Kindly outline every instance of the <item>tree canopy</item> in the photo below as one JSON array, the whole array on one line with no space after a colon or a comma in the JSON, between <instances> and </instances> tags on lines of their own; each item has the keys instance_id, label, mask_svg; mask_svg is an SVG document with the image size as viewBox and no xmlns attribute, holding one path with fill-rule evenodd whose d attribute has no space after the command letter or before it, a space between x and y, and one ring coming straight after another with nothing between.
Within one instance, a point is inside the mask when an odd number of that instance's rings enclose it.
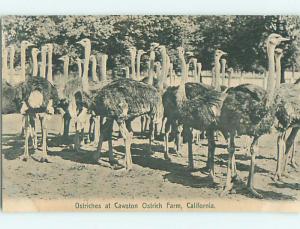
<instances>
[{"instance_id":1,"label":"tree canopy","mask_svg":"<svg viewBox=\"0 0 300 229\"><path fill-rule=\"evenodd\" d=\"M127 48L131 46L145 50L149 49L151 41L166 45L172 61L176 61L175 54L176 47L182 46L187 50L193 52L202 64L204 69L211 69L213 62L214 49L219 48L228 53L227 62L230 67L243 71L251 71L262 72L266 66L266 59L265 40L269 33L276 32L291 39L282 46L284 50L284 57L282 61L283 69L289 68L300 69L299 54L300 18L296 16L174 16L161 16L150 15L146 16L9 16L2 18L3 30L7 45L12 44L19 46L22 40L28 40L35 43L37 47L49 42L54 43L54 58L67 54L71 57L71 66L75 66L75 57L84 55L81 47L75 42L86 37L92 39L92 53L105 53L109 55L108 64L109 69L117 68L128 63L128 57Z\"/></svg>"}]
</instances>

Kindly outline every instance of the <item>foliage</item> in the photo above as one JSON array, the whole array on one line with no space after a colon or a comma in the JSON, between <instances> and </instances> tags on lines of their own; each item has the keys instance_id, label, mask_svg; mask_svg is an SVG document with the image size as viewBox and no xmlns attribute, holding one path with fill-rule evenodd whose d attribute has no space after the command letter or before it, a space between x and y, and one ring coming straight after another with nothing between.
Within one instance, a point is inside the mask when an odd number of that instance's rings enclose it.
<instances>
[{"instance_id":1,"label":"foliage","mask_svg":"<svg viewBox=\"0 0 300 229\"><path fill-rule=\"evenodd\" d=\"M3 27L7 45L16 44L19 48L21 40L29 40L39 46L49 42L54 43L54 61L55 71L62 71L62 64L57 57L67 54L71 57L71 70L76 70L76 57L83 57L82 47L75 42L88 36L92 41L92 53L108 53L108 67L119 71L124 65L128 65L130 60L127 48L133 46L139 49L149 50L150 42L158 42L166 46L171 59L177 67L176 47L183 46L186 50L193 51L197 58L202 64L204 69L210 69L213 64L213 54L215 49L219 48L228 53L227 62L230 67L245 71L263 71L266 66L265 39L272 31L292 39L283 45L284 50L283 69L290 68L300 69L299 54L299 24L299 17L295 16L172 16L164 15L160 16L149 15L145 16L8 16L3 18ZM142 59L142 69L146 67L147 54Z\"/></svg>"}]
</instances>

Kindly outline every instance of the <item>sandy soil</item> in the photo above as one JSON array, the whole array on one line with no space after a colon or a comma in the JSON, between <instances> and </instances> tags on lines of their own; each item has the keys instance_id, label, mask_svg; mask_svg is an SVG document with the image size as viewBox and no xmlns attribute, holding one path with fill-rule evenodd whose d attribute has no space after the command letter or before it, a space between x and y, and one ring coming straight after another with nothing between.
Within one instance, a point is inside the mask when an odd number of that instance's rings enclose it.
<instances>
[{"instance_id":1,"label":"sandy soil","mask_svg":"<svg viewBox=\"0 0 300 229\"><path fill-rule=\"evenodd\" d=\"M187 171L187 155L186 144L184 148L184 155L180 157L171 152L171 162L164 160L163 155L163 141L155 141L152 154L145 150L148 146L148 140L139 135L139 120L134 121L133 128L137 132L132 143L133 170L129 172L122 170L114 170L107 162L109 157L105 152L108 148L107 143L104 143L103 156L103 166L95 163L92 156L96 148L91 145L84 145L81 153L77 153L67 144L62 144L61 139L58 134L60 118L57 114L49 122L49 133L48 148L50 163L40 163L38 160L40 156L40 148L35 152L31 148L32 158L25 163L19 158L23 153L23 140L20 136L21 122L21 115L3 115L3 198L13 198L58 199L83 198L127 198L132 199L149 198L153 199L166 198L170 199L209 198L218 198L225 182L227 154L226 147L220 138L216 152L216 180L214 184L201 170L205 165L207 154L207 142L203 140L203 147L194 145L194 157L196 170L192 172ZM276 134L261 137L260 144L260 151L257 157L257 163L255 179L255 187L268 200L274 199L279 200L300 200L300 172L289 167L290 177L284 178L283 182L275 182L271 179L275 170L276 164L275 156ZM236 154L237 168L243 182L236 185L236 193L228 195L222 198L227 198L240 200L253 198L245 189L250 161L250 156L242 147L238 147ZM123 139L117 139L118 133L115 127L114 152L118 160L123 163L124 152ZM297 161L300 162L299 141L296 146L297 154ZM237 141L237 147L247 140L240 137ZM41 137L39 131L39 143Z\"/></svg>"}]
</instances>

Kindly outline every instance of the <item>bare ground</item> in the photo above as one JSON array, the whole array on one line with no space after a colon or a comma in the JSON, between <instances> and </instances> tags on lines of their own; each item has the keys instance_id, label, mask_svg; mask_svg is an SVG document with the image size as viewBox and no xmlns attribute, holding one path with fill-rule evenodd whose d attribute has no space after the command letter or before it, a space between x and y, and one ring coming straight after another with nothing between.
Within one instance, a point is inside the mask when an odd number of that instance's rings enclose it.
<instances>
[{"instance_id":1,"label":"bare ground","mask_svg":"<svg viewBox=\"0 0 300 229\"><path fill-rule=\"evenodd\" d=\"M20 137L21 121L21 116L16 114L3 116L3 198L9 198L56 199L85 198L118 198L139 199L143 198L156 199L164 198L173 199L218 198L222 188L225 183L227 154L226 147L220 136L216 153L215 163L216 171L216 181L214 182L201 172L207 158L207 143L204 139L202 147L194 145L195 171L189 172L187 168L187 155L186 144L184 148L184 155L180 157L171 152L171 162L163 159L163 141L155 141L151 154L148 150L148 140L139 135L139 119L135 120L133 128L136 132L131 149L134 163L133 170L129 172L122 170L115 170L109 165L107 153L103 153L103 162L100 166L94 161L92 156L96 149L93 145L84 145L81 153L76 153L69 144L63 144L58 133L60 116L56 115L49 121L49 129L48 152L51 163L39 163L40 148L35 152L31 148L32 158L26 162L19 159L23 152L24 139ZM290 167L288 168L290 176L282 181L276 183L272 179L276 166L275 153L276 133L262 137L260 141L260 150L256 162L255 188L268 200L300 200L300 172ZM245 189L250 161L250 155L241 147L241 143L246 141L246 138L238 138L237 143L238 148L236 153L237 167L240 176L243 182L236 184L236 193L228 195L222 198L241 200L253 198ZM123 140L118 138L117 127L115 129L113 145L115 154L120 163L123 163L125 147L123 145ZM299 141L296 145L297 161L300 162ZM109 149L106 142L102 153ZM39 143L41 137L39 131Z\"/></svg>"}]
</instances>

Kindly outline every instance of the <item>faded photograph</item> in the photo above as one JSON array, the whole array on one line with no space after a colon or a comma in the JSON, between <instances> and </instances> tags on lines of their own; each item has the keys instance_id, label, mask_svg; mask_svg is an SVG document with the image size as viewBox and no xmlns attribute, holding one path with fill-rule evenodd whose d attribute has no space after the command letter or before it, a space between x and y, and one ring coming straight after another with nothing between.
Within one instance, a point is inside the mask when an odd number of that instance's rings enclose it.
<instances>
[{"instance_id":1,"label":"faded photograph","mask_svg":"<svg viewBox=\"0 0 300 229\"><path fill-rule=\"evenodd\" d=\"M150 15L142 16L2 16L2 109L2 194L4 211L53 211L57 210L78 211L256 211L300 211L299 129L300 125L300 16L187 16Z\"/></svg>"}]
</instances>

